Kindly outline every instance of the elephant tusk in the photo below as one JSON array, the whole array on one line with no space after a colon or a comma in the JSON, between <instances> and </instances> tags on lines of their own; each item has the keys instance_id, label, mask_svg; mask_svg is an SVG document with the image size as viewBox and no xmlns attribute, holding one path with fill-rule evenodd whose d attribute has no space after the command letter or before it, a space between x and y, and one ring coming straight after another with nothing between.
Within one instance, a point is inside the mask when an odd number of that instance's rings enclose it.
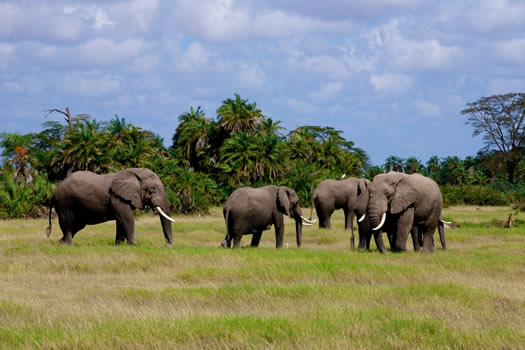
<instances>
[{"instance_id":1,"label":"elephant tusk","mask_svg":"<svg viewBox=\"0 0 525 350\"><path fill-rule=\"evenodd\" d=\"M159 206L155 207L157 211L158 211L160 215L164 217L166 219L172 222L175 222L175 220L164 213L160 207Z\"/></svg>"},{"instance_id":2,"label":"elephant tusk","mask_svg":"<svg viewBox=\"0 0 525 350\"><path fill-rule=\"evenodd\" d=\"M358 219L358 222L362 222L366 217L366 213L364 214L363 214L361 218Z\"/></svg>"},{"instance_id":3,"label":"elephant tusk","mask_svg":"<svg viewBox=\"0 0 525 350\"><path fill-rule=\"evenodd\" d=\"M316 222L318 220L313 219L315 220L309 220L302 216L300 216L303 221L307 223L312 224Z\"/></svg>"},{"instance_id":4,"label":"elephant tusk","mask_svg":"<svg viewBox=\"0 0 525 350\"><path fill-rule=\"evenodd\" d=\"M383 213L381 222L380 223L377 227L376 227L371 230L377 230L382 229L380 228L384 225L386 218L386 213Z\"/></svg>"},{"instance_id":5,"label":"elephant tusk","mask_svg":"<svg viewBox=\"0 0 525 350\"><path fill-rule=\"evenodd\" d=\"M313 224L305 222L303 222L302 225L307 226L313 226Z\"/></svg>"},{"instance_id":6,"label":"elephant tusk","mask_svg":"<svg viewBox=\"0 0 525 350\"><path fill-rule=\"evenodd\" d=\"M452 224L452 222L449 222L442 219L440 219L441 222L445 224L449 224L448 225Z\"/></svg>"}]
</instances>

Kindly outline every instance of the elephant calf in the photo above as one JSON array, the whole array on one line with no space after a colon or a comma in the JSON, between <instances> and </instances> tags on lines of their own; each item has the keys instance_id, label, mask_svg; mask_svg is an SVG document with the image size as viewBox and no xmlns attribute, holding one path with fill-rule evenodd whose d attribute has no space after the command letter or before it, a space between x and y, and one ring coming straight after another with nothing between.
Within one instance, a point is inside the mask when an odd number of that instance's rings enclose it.
<instances>
[{"instance_id":1,"label":"elephant calf","mask_svg":"<svg viewBox=\"0 0 525 350\"><path fill-rule=\"evenodd\" d=\"M87 225L92 225L116 219L116 235L115 244L123 243L126 239L128 244L135 245L135 238L133 210L136 208L143 209L147 207L155 208L159 213L166 244L172 245L172 234L171 223L173 219L169 217L169 205L163 185L158 176L149 169L141 168L129 168L113 174L100 175L87 171L75 172L59 184L54 191L49 210L49 225L47 229L47 236L50 236L52 227L51 216L53 207L55 206L63 236L60 242L70 245L75 234Z\"/></svg>"},{"instance_id":2,"label":"elephant calf","mask_svg":"<svg viewBox=\"0 0 525 350\"><path fill-rule=\"evenodd\" d=\"M266 186L259 188L244 187L236 190L232 193L227 201L223 211L227 232L225 239L221 244L224 247L231 247L231 241L234 240L234 248L239 248L241 239L244 234L252 234L251 247L258 247L261 238L262 232L269 229L274 225L276 238L276 248L283 247L284 229L283 213L294 219L296 223L296 234L297 246L301 246L303 220L305 225L311 225L310 221L303 217L298 197L295 191L285 186Z\"/></svg>"}]
</instances>

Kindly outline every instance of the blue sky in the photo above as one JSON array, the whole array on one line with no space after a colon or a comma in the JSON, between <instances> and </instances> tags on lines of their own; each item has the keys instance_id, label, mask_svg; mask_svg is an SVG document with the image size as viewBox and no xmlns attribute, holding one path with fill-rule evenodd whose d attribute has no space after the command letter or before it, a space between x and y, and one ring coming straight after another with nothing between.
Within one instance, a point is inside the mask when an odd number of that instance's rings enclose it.
<instances>
[{"instance_id":1,"label":"blue sky","mask_svg":"<svg viewBox=\"0 0 525 350\"><path fill-rule=\"evenodd\" d=\"M214 118L222 101L235 93L256 102L266 116L279 120L288 131L300 125L331 126L344 132L344 136L366 151L374 164L383 164L388 155L415 156L424 162L431 156L474 156L482 146L481 137L473 138L471 127L464 125L466 117L460 114L466 103L495 94L525 91L525 2L508 0L378 0L270 1L196 0L73 1L57 0L39 1L0 1L0 131L23 132L40 131L46 109L70 107L73 114L88 113L98 120L109 120L116 114L137 125L160 134L168 146L178 122L177 116L191 107L201 106L208 117ZM62 116L55 114L47 118L57 120Z\"/></svg>"}]
</instances>

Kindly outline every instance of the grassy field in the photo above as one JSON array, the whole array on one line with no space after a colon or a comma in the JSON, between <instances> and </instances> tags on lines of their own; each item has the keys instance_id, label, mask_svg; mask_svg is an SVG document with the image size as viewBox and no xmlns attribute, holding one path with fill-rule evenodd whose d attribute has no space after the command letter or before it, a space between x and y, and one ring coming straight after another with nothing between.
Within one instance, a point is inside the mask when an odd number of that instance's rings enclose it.
<instances>
[{"instance_id":1,"label":"grassy field","mask_svg":"<svg viewBox=\"0 0 525 350\"><path fill-rule=\"evenodd\" d=\"M46 220L22 220L0 221L0 349L19 348L63 349L74 348L132 349L137 348L405 348L525 348L525 213L519 213L516 227L506 229L498 227L512 210L504 207L456 207L443 210L445 218L460 224L460 228L446 231L448 249L445 253L438 248L435 254L424 255L411 252L402 254L367 252L349 251L349 234L343 230L343 218L340 210L333 218L333 230L320 230L315 226L304 229L302 249L296 249L293 221L286 218L285 249L276 250L273 229L263 234L260 248L232 250L217 248L225 233L221 211L216 207L208 217L178 217L174 226L174 247L165 248L158 218L146 215L137 219L137 246L114 246L114 223L91 226L78 233L71 247L57 246L61 233L56 220L50 240L45 237ZM251 237L247 235L240 244L248 246Z\"/></svg>"}]
</instances>

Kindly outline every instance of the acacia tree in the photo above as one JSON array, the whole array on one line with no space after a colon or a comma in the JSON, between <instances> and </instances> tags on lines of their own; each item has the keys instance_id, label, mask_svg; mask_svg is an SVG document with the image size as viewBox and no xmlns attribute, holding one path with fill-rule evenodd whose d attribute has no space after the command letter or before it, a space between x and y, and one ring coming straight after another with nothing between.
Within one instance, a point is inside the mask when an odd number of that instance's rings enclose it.
<instances>
[{"instance_id":1,"label":"acacia tree","mask_svg":"<svg viewBox=\"0 0 525 350\"><path fill-rule=\"evenodd\" d=\"M473 136L483 135L485 147L482 151L486 153L495 151L505 163L509 183L515 183L516 170L521 161L525 159L525 93L510 93L502 95L495 95L488 97L484 97L474 102L467 103L467 108L463 109L460 113L469 115L466 124L474 127Z\"/></svg>"}]
</instances>

